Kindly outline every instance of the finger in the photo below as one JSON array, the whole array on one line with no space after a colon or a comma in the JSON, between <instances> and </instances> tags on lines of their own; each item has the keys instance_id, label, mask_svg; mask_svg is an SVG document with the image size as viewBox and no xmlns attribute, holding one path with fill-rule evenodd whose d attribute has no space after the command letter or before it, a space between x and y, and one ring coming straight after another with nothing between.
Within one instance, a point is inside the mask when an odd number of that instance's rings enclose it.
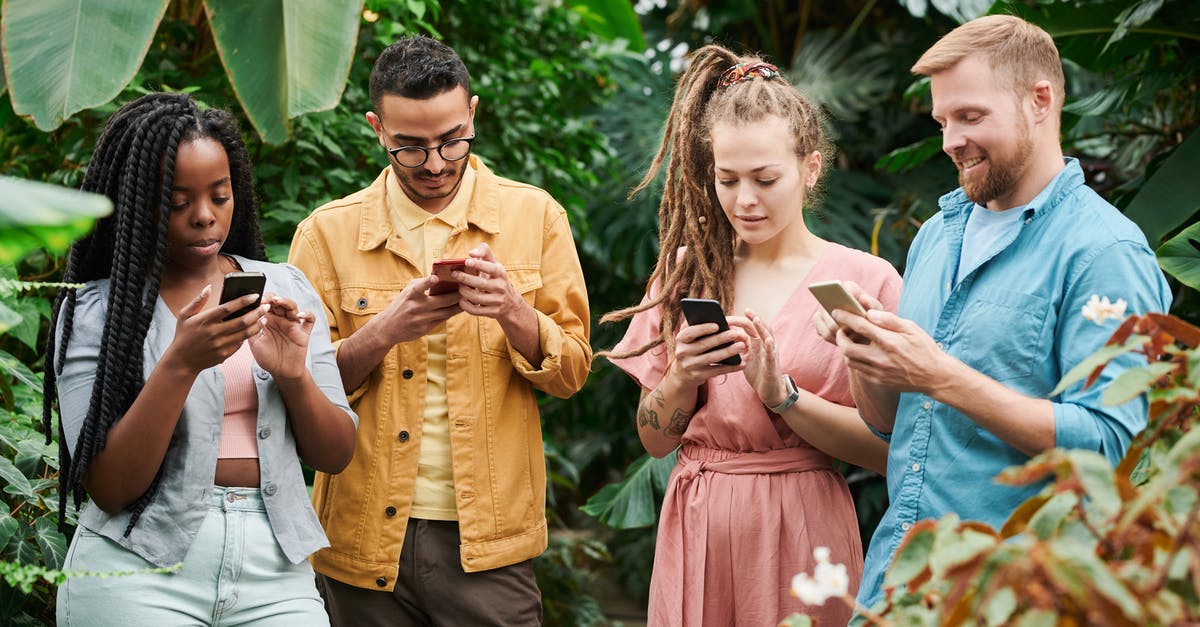
<instances>
[{"instance_id":1,"label":"finger","mask_svg":"<svg viewBox=\"0 0 1200 627\"><path fill-rule=\"evenodd\" d=\"M481 243L469 251L470 258L467 262L468 266L471 266L472 259L498 263L498 261L494 253L488 244L484 243Z\"/></svg>"},{"instance_id":2,"label":"finger","mask_svg":"<svg viewBox=\"0 0 1200 627\"><path fill-rule=\"evenodd\" d=\"M684 326L676 335L676 342L689 343L695 342L699 338L715 333L719 331L719 326L715 323L704 323L697 325L687 325L686 322Z\"/></svg>"},{"instance_id":3,"label":"finger","mask_svg":"<svg viewBox=\"0 0 1200 627\"><path fill-rule=\"evenodd\" d=\"M265 326L267 323L265 316L271 309L271 304L264 303L232 321L244 329L256 332ZM250 303L242 303L243 306ZM239 301L230 301L234 303ZM250 302L254 302L252 298Z\"/></svg>"},{"instance_id":4,"label":"finger","mask_svg":"<svg viewBox=\"0 0 1200 627\"><path fill-rule=\"evenodd\" d=\"M891 331L900 332L909 332L915 330L916 325L910 321L890 312L879 309L868 311L868 319L872 322L880 327Z\"/></svg>"},{"instance_id":5,"label":"finger","mask_svg":"<svg viewBox=\"0 0 1200 627\"><path fill-rule=\"evenodd\" d=\"M196 297L179 310L179 319L186 319L202 311L212 292L212 286L208 283L200 292Z\"/></svg>"},{"instance_id":6,"label":"finger","mask_svg":"<svg viewBox=\"0 0 1200 627\"><path fill-rule=\"evenodd\" d=\"M876 342L889 331L873 323L870 319L842 310L835 310L832 314L832 318L840 327L860 336L870 342Z\"/></svg>"}]
</instances>

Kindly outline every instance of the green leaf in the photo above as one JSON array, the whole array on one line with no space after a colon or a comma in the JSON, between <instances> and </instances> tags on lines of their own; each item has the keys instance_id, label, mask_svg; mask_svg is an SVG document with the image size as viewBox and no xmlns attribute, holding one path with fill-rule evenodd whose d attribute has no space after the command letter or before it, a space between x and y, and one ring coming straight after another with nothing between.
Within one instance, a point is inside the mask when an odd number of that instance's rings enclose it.
<instances>
[{"instance_id":1,"label":"green leaf","mask_svg":"<svg viewBox=\"0 0 1200 627\"><path fill-rule=\"evenodd\" d=\"M1048 396L1052 398L1059 395L1069 387L1079 381L1086 379L1095 369L1117 357L1134 349L1144 344L1147 338L1140 335L1132 335L1122 344L1107 344L1077 365L1068 372Z\"/></svg>"},{"instance_id":2,"label":"green leaf","mask_svg":"<svg viewBox=\"0 0 1200 627\"><path fill-rule=\"evenodd\" d=\"M1035 609L1021 615L1013 627L1055 627L1058 623L1056 613L1050 610Z\"/></svg>"},{"instance_id":3,"label":"green leaf","mask_svg":"<svg viewBox=\"0 0 1200 627\"><path fill-rule=\"evenodd\" d=\"M994 547L999 543L996 536L967 528L960 531L952 531L937 536L935 545L929 559L929 564L935 578L943 576L948 570L971 561L986 551Z\"/></svg>"},{"instance_id":4,"label":"green leaf","mask_svg":"<svg viewBox=\"0 0 1200 627\"><path fill-rule=\"evenodd\" d=\"M5 76L5 68L3 46L0 44L0 98L7 92L7 84Z\"/></svg>"},{"instance_id":5,"label":"green leaf","mask_svg":"<svg viewBox=\"0 0 1200 627\"><path fill-rule=\"evenodd\" d=\"M20 314L12 309L5 303L0 300L0 334L6 333L11 329L22 323L24 319Z\"/></svg>"},{"instance_id":6,"label":"green leaf","mask_svg":"<svg viewBox=\"0 0 1200 627\"><path fill-rule=\"evenodd\" d=\"M1054 579L1075 596L1081 607L1087 607L1093 604L1090 597L1096 594L1102 595L1109 601L1119 607L1127 620L1136 621L1142 617L1142 607L1138 600L1119 578L1092 552L1078 551L1077 547L1058 544L1047 544L1049 551L1061 563L1061 568L1052 568L1047 570Z\"/></svg>"},{"instance_id":7,"label":"green leaf","mask_svg":"<svg viewBox=\"0 0 1200 627\"><path fill-rule=\"evenodd\" d=\"M639 53L646 49L646 43L640 21L631 2L614 2L610 0L568 0L567 4L572 6L585 8L588 13L599 18L591 23L591 30L602 37L610 40L621 39L629 42L629 49Z\"/></svg>"},{"instance_id":8,"label":"green leaf","mask_svg":"<svg viewBox=\"0 0 1200 627\"><path fill-rule=\"evenodd\" d=\"M1121 405L1135 398L1147 390L1159 378L1175 369L1175 364L1170 362L1156 362L1145 368L1131 368L1121 373L1104 391L1101 398L1103 404L1111 406Z\"/></svg>"},{"instance_id":9,"label":"green leaf","mask_svg":"<svg viewBox=\"0 0 1200 627\"><path fill-rule=\"evenodd\" d=\"M996 592L983 606L983 616L988 627L995 627L1006 624L1017 607L1016 595L1012 588L1005 587Z\"/></svg>"},{"instance_id":10,"label":"green leaf","mask_svg":"<svg viewBox=\"0 0 1200 627\"><path fill-rule=\"evenodd\" d=\"M898 550L891 566L886 573L884 587L892 587L906 583L921 573L929 566L931 554L935 543L936 531L934 527L927 526L911 530L906 540Z\"/></svg>"},{"instance_id":11,"label":"green leaf","mask_svg":"<svg viewBox=\"0 0 1200 627\"><path fill-rule=\"evenodd\" d=\"M1052 537L1062 522L1070 513L1078 502L1077 494L1065 492L1053 496L1032 516L1026 528L1030 530L1042 541Z\"/></svg>"},{"instance_id":12,"label":"green leaf","mask_svg":"<svg viewBox=\"0 0 1200 627\"><path fill-rule=\"evenodd\" d=\"M1082 484L1089 501L1088 509L1089 513L1098 513L1103 516L1108 517L1115 515L1121 507L1122 502L1117 491L1115 475L1113 467L1106 457L1093 451L1083 450L1069 450L1067 455L1073 467L1076 476Z\"/></svg>"},{"instance_id":13,"label":"green leaf","mask_svg":"<svg viewBox=\"0 0 1200 627\"><path fill-rule=\"evenodd\" d=\"M249 119L264 141L278 145L286 140L290 131L289 118L305 113L330 109L337 105L346 83L357 39L362 2L325 2L318 0L204 0L218 52L230 78L233 88Z\"/></svg>"},{"instance_id":14,"label":"green leaf","mask_svg":"<svg viewBox=\"0 0 1200 627\"><path fill-rule=\"evenodd\" d=\"M812 627L814 624L811 618L806 615L796 614L792 614L779 623L778 627Z\"/></svg>"},{"instance_id":15,"label":"green leaf","mask_svg":"<svg viewBox=\"0 0 1200 627\"><path fill-rule=\"evenodd\" d=\"M46 516L37 519L35 526L35 539L43 554L44 565L48 568L59 570L63 567L68 546L67 540L57 528L56 523Z\"/></svg>"},{"instance_id":16,"label":"green leaf","mask_svg":"<svg viewBox=\"0 0 1200 627\"><path fill-rule=\"evenodd\" d=\"M7 484L3 491L9 494L24 496L33 493L32 487L29 481L25 476L10 460L5 457L0 457L0 478Z\"/></svg>"},{"instance_id":17,"label":"green leaf","mask_svg":"<svg viewBox=\"0 0 1200 627\"><path fill-rule=\"evenodd\" d=\"M3 45L8 83L14 112L31 117L39 129L46 131L57 128L64 119L79 111L106 103L116 97L136 74L170 0L129 0L122 2L98 2L86 0L14 0L2 3Z\"/></svg>"},{"instance_id":18,"label":"green leaf","mask_svg":"<svg viewBox=\"0 0 1200 627\"><path fill-rule=\"evenodd\" d=\"M22 383L35 389L40 389L42 383L32 370L18 359L6 351L0 350L0 372L14 376Z\"/></svg>"},{"instance_id":19,"label":"green leaf","mask_svg":"<svg viewBox=\"0 0 1200 627\"><path fill-rule=\"evenodd\" d=\"M1166 273L1174 277L1184 284L1196 290L1200 290L1200 222L1188 227L1162 245L1157 251L1159 264Z\"/></svg>"},{"instance_id":20,"label":"green leaf","mask_svg":"<svg viewBox=\"0 0 1200 627\"><path fill-rule=\"evenodd\" d=\"M57 253L65 252L74 240L90 231L95 218L107 215L112 211L111 202L103 195L82 192L54 185L0 176L0 264L14 263L36 248L44 248Z\"/></svg>"},{"instance_id":21,"label":"green leaf","mask_svg":"<svg viewBox=\"0 0 1200 627\"><path fill-rule=\"evenodd\" d=\"M942 140L941 136L933 136L894 150L879 159L873 166L878 170L883 170L889 173L903 172L917 167L941 152Z\"/></svg>"},{"instance_id":22,"label":"green leaf","mask_svg":"<svg viewBox=\"0 0 1200 627\"><path fill-rule=\"evenodd\" d=\"M1200 177L1196 176L1200 169L1200 132L1192 131L1190 135L1165 159L1124 209L1125 215L1141 227L1151 245L1158 243L1165 235L1193 216L1200 208ZM1191 256L1197 256L1194 248ZM1170 271L1164 263L1164 270ZM1188 283L1192 288L1197 285ZM1160 249L1160 264L1162 253Z\"/></svg>"},{"instance_id":23,"label":"green leaf","mask_svg":"<svg viewBox=\"0 0 1200 627\"><path fill-rule=\"evenodd\" d=\"M607 485L588 500L579 510L596 518L602 523L616 529L626 529L654 525L658 515L658 496L665 487L671 470L676 465L677 451L657 460L645 454L629 466L621 482Z\"/></svg>"}]
</instances>

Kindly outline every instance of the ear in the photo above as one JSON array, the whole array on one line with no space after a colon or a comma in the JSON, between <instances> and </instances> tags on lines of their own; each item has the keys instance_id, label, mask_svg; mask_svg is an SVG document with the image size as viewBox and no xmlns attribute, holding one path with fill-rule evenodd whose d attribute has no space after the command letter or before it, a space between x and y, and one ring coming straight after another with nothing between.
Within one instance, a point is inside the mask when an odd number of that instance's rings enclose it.
<instances>
[{"instance_id":1,"label":"ear","mask_svg":"<svg viewBox=\"0 0 1200 627\"><path fill-rule=\"evenodd\" d=\"M1049 80L1040 80L1034 84L1029 95L1029 102L1034 119L1038 122L1043 122L1054 114L1058 109L1055 102L1055 92Z\"/></svg>"},{"instance_id":2,"label":"ear","mask_svg":"<svg viewBox=\"0 0 1200 627\"><path fill-rule=\"evenodd\" d=\"M816 184L819 180L823 165L823 155L818 151L814 150L808 154L805 158L806 177L805 184L806 188L810 190L814 188Z\"/></svg>"},{"instance_id":3,"label":"ear","mask_svg":"<svg viewBox=\"0 0 1200 627\"><path fill-rule=\"evenodd\" d=\"M379 139L382 146L383 144L383 131L381 122L377 114L372 111L368 111L365 115L366 120L373 130Z\"/></svg>"},{"instance_id":4,"label":"ear","mask_svg":"<svg viewBox=\"0 0 1200 627\"><path fill-rule=\"evenodd\" d=\"M473 122L479 100L479 95L472 95L469 101L469 113L470 121Z\"/></svg>"}]
</instances>

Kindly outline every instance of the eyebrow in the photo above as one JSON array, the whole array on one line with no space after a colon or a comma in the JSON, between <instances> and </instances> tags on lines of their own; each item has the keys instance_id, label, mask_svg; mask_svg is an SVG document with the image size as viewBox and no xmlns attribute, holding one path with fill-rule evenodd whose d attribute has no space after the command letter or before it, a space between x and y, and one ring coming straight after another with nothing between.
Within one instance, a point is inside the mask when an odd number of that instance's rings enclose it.
<instances>
[{"instance_id":1,"label":"eyebrow","mask_svg":"<svg viewBox=\"0 0 1200 627\"><path fill-rule=\"evenodd\" d=\"M229 175L215 181L207 186L209 189L218 187L231 181L231 177ZM173 185L172 187L172 191L190 191L191 188L185 186Z\"/></svg>"},{"instance_id":2,"label":"eyebrow","mask_svg":"<svg viewBox=\"0 0 1200 627\"><path fill-rule=\"evenodd\" d=\"M750 172L754 173L759 172L768 168L775 167L782 167L782 164L770 163L772 164L767 164L751 169ZM722 172L736 172L736 170L728 168L723 168L716 165L715 169Z\"/></svg>"},{"instance_id":3,"label":"eyebrow","mask_svg":"<svg viewBox=\"0 0 1200 627\"><path fill-rule=\"evenodd\" d=\"M398 141L421 142L425 142L427 138L413 136L397 133L392 134L392 138ZM434 137L438 138L445 138L458 132L466 125L464 123L460 123L451 129Z\"/></svg>"}]
</instances>

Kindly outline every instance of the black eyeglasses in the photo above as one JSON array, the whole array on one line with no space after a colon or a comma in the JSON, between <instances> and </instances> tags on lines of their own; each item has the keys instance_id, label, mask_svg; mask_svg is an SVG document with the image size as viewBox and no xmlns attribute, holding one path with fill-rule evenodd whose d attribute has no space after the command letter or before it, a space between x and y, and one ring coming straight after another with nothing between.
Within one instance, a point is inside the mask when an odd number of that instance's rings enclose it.
<instances>
[{"instance_id":1,"label":"black eyeglasses","mask_svg":"<svg viewBox=\"0 0 1200 627\"><path fill-rule=\"evenodd\" d=\"M421 166L427 161L431 150L436 150L440 157L447 162L455 162L466 158L470 153L475 135L467 137L450 139L433 148L429 148L422 146L407 146L396 148L384 148L398 164L405 167L414 168ZM387 129L383 129L385 134Z\"/></svg>"}]
</instances>

